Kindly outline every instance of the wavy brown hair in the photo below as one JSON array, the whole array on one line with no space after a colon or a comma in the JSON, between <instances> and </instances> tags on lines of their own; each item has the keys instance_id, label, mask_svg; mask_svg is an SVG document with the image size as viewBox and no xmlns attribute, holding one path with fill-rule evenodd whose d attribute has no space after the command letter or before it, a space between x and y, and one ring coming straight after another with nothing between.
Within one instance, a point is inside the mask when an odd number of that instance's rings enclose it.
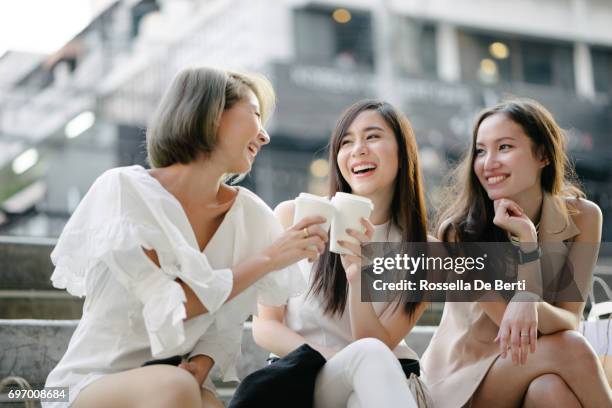
<instances>
[{"instance_id":1,"label":"wavy brown hair","mask_svg":"<svg viewBox=\"0 0 612 408\"><path fill-rule=\"evenodd\" d=\"M569 161L566 151L566 135L546 108L534 100L525 98L513 98L502 101L494 106L483 110L477 117L473 128L471 145L452 175L447 192L450 199L442 201L452 204L441 210L438 219L438 238L444 241L449 241L451 232L455 234L455 239L464 242L500 242L509 241L506 232L493 224L494 212L493 204L477 177L473 168L476 151L476 140L480 125L487 118L495 114L502 114L520 126L533 143L533 151L543 154L550 162L542 169L541 180L542 190L553 195L562 195L583 198L584 194L578 186L577 179L573 165ZM564 208L566 215L570 212L569 208Z\"/></svg>"},{"instance_id":2,"label":"wavy brown hair","mask_svg":"<svg viewBox=\"0 0 612 408\"><path fill-rule=\"evenodd\" d=\"M329 196L332 197L337 192L351 193L351 187L342 176L337 161L342 139L357 116L364 111L375 111L384 119L394 133L398 148L398 171L395 181L394 192L391 204L391 223L400 229L403 242L427 242L427 217L423 185L416 141L411 125L407 118L387 102L375 100L362 100L352 105L341 114L333 132L328 146L330 167L329 188ZM345 273L339 255L329 251L329 244L327 244L324 252L319 258L309 292L322 298L325 313L331 315L342 315L346 306L348 287ZM405 312L410 315L414 313L418 303L405 302Z\"/></svg>"}]
</instances>

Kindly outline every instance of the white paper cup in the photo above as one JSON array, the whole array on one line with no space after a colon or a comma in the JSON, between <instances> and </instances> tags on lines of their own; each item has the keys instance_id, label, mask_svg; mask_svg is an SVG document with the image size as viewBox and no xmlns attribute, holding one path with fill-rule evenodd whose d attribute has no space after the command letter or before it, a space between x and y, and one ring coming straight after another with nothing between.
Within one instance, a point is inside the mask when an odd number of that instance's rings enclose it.
<instances>
[{"instance_id":1,"label":"white paper cup","mask_svg":"<svg viewBox=\"0 0 612 408\"><path fill-rule=\"evenodd\" d=\"M325 223L320 224L321 228L327 233L329 230L335 211L334 207L328 198L306 193L301 193L295 200L294 225L306 217L313 216L321 216L327 219Z\"/></svg>"},{"instance_id":2,"label":"white paper cup","mask_svg":"<svg viewBox=\"0 0 612 408\"><path fill-rule=\"evenodd\" d=\"M365 231L360 221L362 217L368 219L373 209L373 204L371 200L365 197L359 196L353 194L337 192L331 201L335 209L335 215L331 226L330 239L330 251L339 254L351 254L348 250L343 247L339 246L337 241L341 240L357 244L361 244L357 239L347 234L345 229L352 229L358 231Z\"/></svg>"}]
</instances>

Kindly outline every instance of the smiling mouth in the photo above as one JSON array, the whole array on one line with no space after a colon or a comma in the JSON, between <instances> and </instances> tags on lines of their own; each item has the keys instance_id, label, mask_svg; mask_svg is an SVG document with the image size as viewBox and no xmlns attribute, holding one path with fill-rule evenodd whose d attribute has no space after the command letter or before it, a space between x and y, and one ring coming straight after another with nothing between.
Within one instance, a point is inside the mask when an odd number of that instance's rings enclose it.
<instances>
[{"instance_id":1,"label":"smiling mouth","mask_svg":"<svg viewBox=\"0 0 612 408\"><path fill-rule=\"evenodd\" d=\"M499 176L489 177L485 180L487 180L487 184L491 186L494 185L496 185L502 182L508 178L510 176L505 175L501 175Z\"/></svg>"},{"instance_id":2,"label":"smiling mouth","mask_svg":"<svg viewBox=\"0 0 612 408\"><path fill-rule=\"evenodd\" d=\"M373 164L364 164L362 165L358 165L354 166L351 168L351 172L356 175L362 176L371 174L376 170L377 166Z\"/></svg>"},{"instance_id":3,"label":"smiling mouth","mask_svg":"<svg viewBox=\"0 0 612 408\"><path fill-rule=\"evenodd\" d=\"M253 158L257 155L258 151L258 150L254 145L250 144L248 146L248 150L250 154L251 154Z\"/></svg>"}]
</instances>

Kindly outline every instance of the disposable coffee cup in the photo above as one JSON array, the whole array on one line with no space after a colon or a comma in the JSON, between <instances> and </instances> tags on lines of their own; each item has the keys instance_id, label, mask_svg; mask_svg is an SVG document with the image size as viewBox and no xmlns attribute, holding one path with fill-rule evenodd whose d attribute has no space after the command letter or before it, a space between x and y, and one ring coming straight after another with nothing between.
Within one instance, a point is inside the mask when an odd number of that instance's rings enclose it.
<instances>
[{"instance_id":1,"label":"disposable coffee cup","mask_svg":"<svg viewBox=\"0 0 612 408\"><path fill-rule=\"evenodd\" d=\"M313 216L321 216L327 219L325 223L320 224L321 228L327 233L329 230L335 211L334 207L328 198L306 193L301 193L295 200L294 225L306 217Z\"/></svg>"},{"instance_id":2,"label":"disposable coffee cup","mask_svg":"<svg viewBox=\"0 0 612 408\"><path fill-rule=\"evenodd\" d=\"M364 227L361 223L361 218L369 218L374 207L372 201L365 197L347 193L337 192L331 201L335 209L335 213L331 227L330 238L330 251L339 254L351 254L351 252L338 244L338 240L360 244L358 240L346 233L346 229L352 229L358 231L363 231Z\"/></svg>"}]
</instances>

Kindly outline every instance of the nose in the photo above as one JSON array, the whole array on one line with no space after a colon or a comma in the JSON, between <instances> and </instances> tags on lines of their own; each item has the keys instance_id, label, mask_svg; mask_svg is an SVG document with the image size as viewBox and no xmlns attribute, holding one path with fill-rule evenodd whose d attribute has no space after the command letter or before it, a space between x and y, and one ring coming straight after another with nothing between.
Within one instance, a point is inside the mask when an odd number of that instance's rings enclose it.
<instances>
[{"instance_id":1,"label":"nose","mask_svg":"<svg viewBox=\"0 0 612 408\"><path fill-rule=\"evenodd\" d=\"M351 154L354 157L361 156L367 154L367 146L365 142L361 140L357 139L359 140L355 140Z\"/></svg>"},{"instance_id":2,"label":"nose","mask_svg":"<svg viewBox=\"0 0 612 408\"><path fill-rule=\"evenodd\" d=\"M258 134L257 139L261 146L268 144L270 142L270 138L266 130L262 127L259 130Z\"/></svg>"},{"instance_id":3,"label":"nose","mask_svg":"<svg viewBox=\"0 0 612 408\"><path fill-rule=\"evenodd\" d=\"M484 169L485 171L489 170L493 170L499 167L500 164L496 155L495 152L493 152L487 154L484 159Z\"/></svg>"}]
</instances>

